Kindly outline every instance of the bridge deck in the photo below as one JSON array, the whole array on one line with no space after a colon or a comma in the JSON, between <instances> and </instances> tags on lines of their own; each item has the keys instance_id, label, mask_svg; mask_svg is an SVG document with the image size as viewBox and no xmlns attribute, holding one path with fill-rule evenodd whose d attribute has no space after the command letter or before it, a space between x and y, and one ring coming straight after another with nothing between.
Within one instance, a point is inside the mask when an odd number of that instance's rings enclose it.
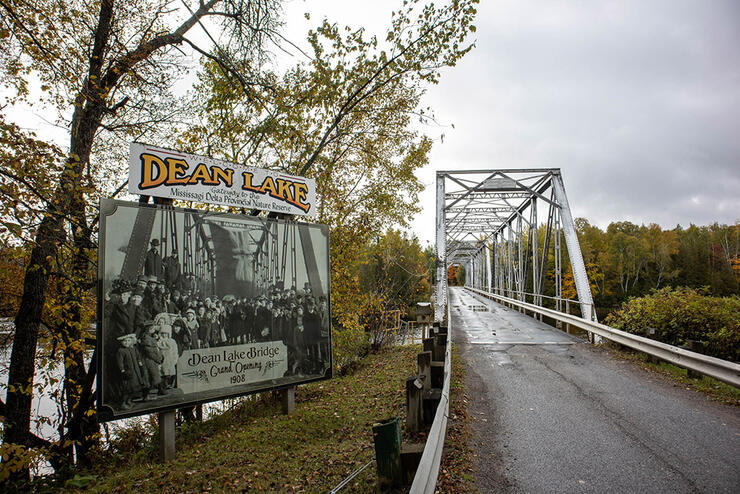
<instances>
[{"instance_id":1,"label":"bridge deck","mask_svg":"<svg viewBox=\"0 0 740 494\"><path fill-rule=\"evenodd\" d=\"M735 492L740 484L740 412L735 408L712 402L699 393L676 386L662 377L647 372L583 341L498 304L453 287L450 297L452 324L468 368L468 393L474 418L474 449L479 457L476 469L477 488L484 492Z\"/></svg>"}]
</instances>

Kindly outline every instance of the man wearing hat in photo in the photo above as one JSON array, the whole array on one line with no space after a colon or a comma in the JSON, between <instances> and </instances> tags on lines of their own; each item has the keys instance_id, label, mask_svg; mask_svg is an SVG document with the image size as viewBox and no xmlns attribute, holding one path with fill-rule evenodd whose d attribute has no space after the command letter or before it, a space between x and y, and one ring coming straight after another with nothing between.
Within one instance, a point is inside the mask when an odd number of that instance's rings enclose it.
<instances>
[{"instance_id":1,"label":"man wearing hat in photo","mask_svg":"<svg viewBox=\"0 0 740 494\"><path fill-rule=\"evenodd\" d=\"M116 280L111 291L111 300L106 303L106 309L110 307L110 314L106 321L104 328L105 351L111 358L107 359L104 371L105 375L104 402L111 403L123 402L122 387L120 380L120 375L114 358L121 346L120 338L129 333L132 325L131 316L127 308L131 292L130 284L123 280Z\"/></svg>"},{"instance_id":2,"label":"man wearing hat in photo","mask_svg":"<svg viewBox=\"0 0 740 494\"><path fill-rule=\"evenodd\" d=\"M167 287L170 291L172 291L179 287L180 269L180 264L177 250L173 249L172 253L164 261L164 280Z\"/></svg>"},{"instance_id":3,"label":"man wearing hat in photo","mask_svg":"<svg viewBox=\"0 0 740 494\"><path fill-rule=\"evenodd\" d=\"M275 323L273 316L273 301L267 298L264 298L262 303L257 312L257 325L254 329L254 333L256 334L256 341L269 341L273 338L273 334Z\"/></svg>"},{"instance_id":4,"label":"man wearing hat in photo","mask_svg":"<svg viewBox=\"0 0 740 494\"><path fill-rule=\"evenodd\" d=\"M163 288L159 288L163 283L155 276L150 276L149 278L147 287L144 293L144 300L142 304L153 318L156 315L165 311L163 295Z\"/></svg>"},{"instance_id":5,"label":"man wearing hat in photo","mask_svg":"<svg viewBox=\"0 0 740 494\"><path fill-rule=\"evenodd\" d=\"M136 289L140 289L143 291L147 288L148 284L149 277L145 275L139 275L137 278L136 284L134 288Z\"/></svg>"},{"instance_id":6,"label":"man wearing hat in photo","mask_svg":"<svg viewBox=\"0 0 740 494\"><path fill-rule=\"evenodd\" d=\"M172 301L176 307L176 311L181 314L184 314L188 304L186 299L181 294L180 289L175 289L172 294Z\"/></svg>"},{"instance_id":7,"label":"man wearing hat in photo","mask_svg":"<svg viewBox=\"0 0 740 494\"><path fill-rule=\"evenodd\" d=\"M158 251L159 244L160 244L159 240L155 238L150 243L151 247L147 253L144 268L145 275L159 277L163 276L163 261L161 256Z\"/></svg>"},{"instance_id":8,"label":"man wearing hat in photo","mask_svg":"<svg viewBox=\"0 0 740 494\"><path fill-rule=\"evenodd\" d=\"M207 335L208 346L211 348L222 346L226 341L225 333L218 320L218 310L214 307L212 307L207 310L205 322L205 332Z\"/></svg>"},{"instance_id":9,"label":"man wearing hat in photo","mask_svg":"<svg viewBox=\"0 0 740 494\"><path fill-rule=\"evenodd\" d=\"M147 277L147 285L145 291L145 298L150 298L152 294L154 294L155 293L158 280L157 276L152 275Z\"/></svg>"},{"instance_id":10,"label":"man wearing hat in photo","mask_svg":"<svg viewBox=\"0 0 740 494\"><path fill-rule=\"evenodd\" d=\"M164 311L168 313L174 313L179 314L180 310L176 303L172 300L172 296L170 291L165 289L163 296L163 301Z\"/></svg>"},{"instance_id":11,"label":"man wearing hat in photo","mask_svg":"<svg viewBox=\"0 0 740 494\"><path fill-rule=\"evenodd\" d=\"M152 306L152 316L163 312L169 312L166 301L166 291L165 285L162 279L158 279L155 284L154 289L154 300Z\"/></svg>"},{"instance_id":12,"label":"man wearing hat in photo","mask_svg":"<svg viewBox=\"0 0 740 494\"><path fill-rule=\"evenodd\" d=\"M137 287L131 297L131 301L133 308L133 316L132 321L133 325L132 329L139 339L144 331L144 323L152 318L146 307L142 303L145 291Z\"/></svg>"},{"instance_id":13,"label":"man wearing hat in photo","mask_svg":"<svg viewBox=\"0 0 740 494\"><path fill-rule=\"evenodd\" d=\"M110 315L109 324L106 328L106 332L113 338L117 339L122 336L129 333L132 326L132 322L131 318L133 314L129 309L129 304L132 291L130 284L124 280L119 280L111 292L117 296L107 303L110 307Z\"/></svg>"},{"instance_id":14,"label":"man wearing hat in photo","mask_svg":"<svg viewBox=\"0 0 740 494\"><path fill-rule=\"evenodd\" d=\"M120 291L119 287L122 280L118 279L113 281L111 289L106 292L104 296L103 311L103 324L107 326L109 324L113 308L115 304L120 304Z\"/></svg>"}]
</instances>

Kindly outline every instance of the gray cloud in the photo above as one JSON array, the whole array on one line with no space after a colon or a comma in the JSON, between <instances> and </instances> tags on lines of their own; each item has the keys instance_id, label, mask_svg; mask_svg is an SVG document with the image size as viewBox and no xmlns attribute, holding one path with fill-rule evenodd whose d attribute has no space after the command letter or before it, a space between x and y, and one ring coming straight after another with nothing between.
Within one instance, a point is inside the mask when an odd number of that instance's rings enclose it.
<instances>
[{"instance_id":1,"label":"gray cloud","mask_svg":"<svg viewBox=\"0 0 740 494\"><path fill-rule=\"evenodd\" d=\"M434 169L520 167L561 167L574 214L603 226L612 221L656 222L666 227L689 223L734 222L740 219L740 56L740 3L734 1L508 2L483 2L478 19L477 48L456 67L446 73L440 85L430 90L427 99L442 122L454 122L456 128L426 129L431 133L445 132L445 141L434 148L430 166L420 174L425 183L434 184ZM414 229L423 240L433 239L434 191L432 186L423 196L425 210L414 223Z\"/></svg>"}]
</instances>

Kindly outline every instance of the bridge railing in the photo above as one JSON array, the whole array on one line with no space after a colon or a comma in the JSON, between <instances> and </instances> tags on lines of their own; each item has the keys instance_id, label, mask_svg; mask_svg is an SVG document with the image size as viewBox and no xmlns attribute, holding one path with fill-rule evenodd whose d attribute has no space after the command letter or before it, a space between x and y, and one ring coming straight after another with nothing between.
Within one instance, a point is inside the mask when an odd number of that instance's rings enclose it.
<instances>
[{"instance_id":1,"label":"bridge railing","mask_svg":"<svg viewBox=\"0 0 740 494\"><path fill-rule=\"evenodd\" d=\"M443 376L443 385L440 400L426 442L409 494L431 494L435 492L446 434L447 422L449 411L449 406L451 371L451 363L452 329L449 302L446 309L447 319L447 336Z\"/></svg>"},{"instance_id":2,"label":"bridge railing","mask_svg":"<svg viewBox=\"0 0 740 494\"><path fill-rule=\"evenodd\" d=\"M736 387L740 388L740 364L735 363L712 357L616 329L606 325L584 319L575 315L567 314L561 312L474 288L466 287L470 291L512 307L516 307L533 314L538 314L570 325L633 349L643 352L679 366L719 380Z\"/></svg>"},{"instance_id":3,"label":"bridge railing","mask_svg":"<svg viewBox=\"0 0 740 494\"><path fill-rule=\"evenodd\" d=\"M587 307L593 319L596 313L595 305L587 302L582 303L577 299L544 295L528 292L509 290L507 289L503 290L509 296L505 298L510 298L526 302L531 301L532 304L539 305L543 299L552 301L556 311L571 314L571 307L580 311L581 304ZM492 292L497 295L504 296L499 293ZM468 288L479 290L472 287L466 286ZM485 293L489 293L484 290L480 290Z\"/></svg>"}]
</instances>

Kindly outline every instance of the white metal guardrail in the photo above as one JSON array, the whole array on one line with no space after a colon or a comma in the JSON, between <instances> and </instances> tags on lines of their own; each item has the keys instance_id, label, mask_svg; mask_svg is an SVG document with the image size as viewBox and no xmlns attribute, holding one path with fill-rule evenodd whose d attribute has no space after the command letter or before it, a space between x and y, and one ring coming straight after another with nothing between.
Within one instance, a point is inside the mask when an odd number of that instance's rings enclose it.
<instances>
[{"instance_id":1,"label":"white metal guardrail","mask_svg":"<svg viewBox=\"0 0 740 494\"><path fill-rule=\"evenodd\" d=\"M600 336L609 340L651 355L684 368L692 370L711 377L736 387L740 388L740 364L735 363L705 355L623 331L595 322L589 321L577 316L563 313L524 302L473 288L465 287L467 289L482 296L563 322Z\"/></svg>"},{"instance_id":2,"label":"white metal guardrail","mask_svg":"<svg viewBox=\"0 0 740 494\"><path fill-rule=\"evenodd\" d=\"M429 432L424 450L412 484L409 493L414 494L433 494L435 491L446 433L447 421L449 413L449 394L450 396L452 328L449 303L447 303L447 339L443 379L443 386L440 401L436 410L435 417Z\"/></svg>"}]
</instances>

